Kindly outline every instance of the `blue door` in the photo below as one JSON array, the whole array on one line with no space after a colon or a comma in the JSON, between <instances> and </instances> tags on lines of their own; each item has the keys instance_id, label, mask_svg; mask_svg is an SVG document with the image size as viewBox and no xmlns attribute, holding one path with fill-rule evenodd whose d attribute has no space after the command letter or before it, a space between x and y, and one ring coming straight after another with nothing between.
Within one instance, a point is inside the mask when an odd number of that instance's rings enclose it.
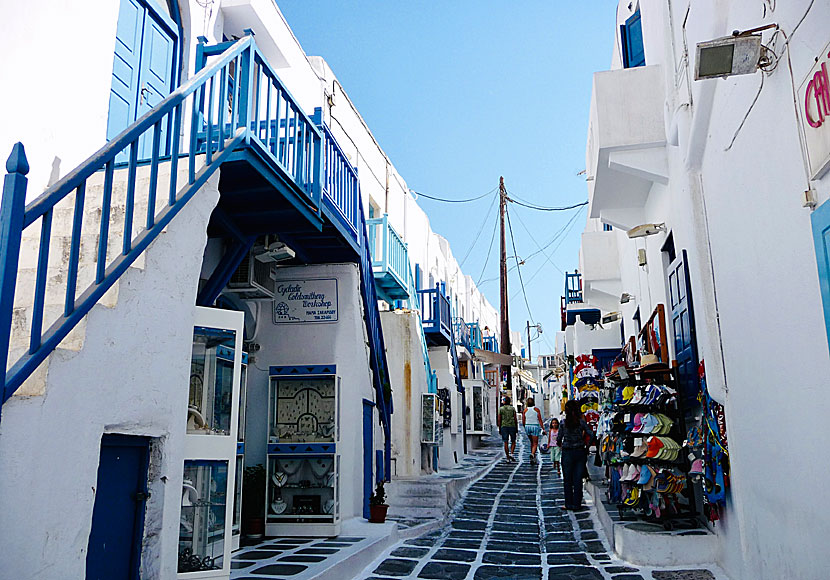
<instances>
[{"instance_id":1,"label":"blue door","mask_svg":"<svg viewBox=\"0 0 830 580\"><path fill-rule=\"evenodd\" d=\"M176 41L176 37L169 23L161 16L139 0L121 0L117 29L107 131L107 140L113 138L166 97L171 90ZM151 158L152 139L142 139L139 144L139 159ZM162 126L161 155L166 155L166 124Z\"/></svg>"},{"instance_id":2,"label":"blue door","mask_svg":"<svg viewBox=\"0 0 830 580\"><path fill-rule=\"evenodd\" d=\"M147 496L147 477L149 454L149 440L144 437L104 434L102 439L92 520L86 560L86 580L131 580L139 578L139 572L145 505Z\"/></svg>"},{"instance_id":3,"label":"blue door","mask_svg":"<svg viewBox=\"0 0 830 580\"><path fill-rule=\"evenodd\" d=\"M819 277L820 291L823 303L824 318L829 342L830 340L830 202L825 202L812 213L811 218Z\"/></svg>"},{"instance_id":4,"label":"blue door","mask_svg":"<svg viewBox=\"0 0 830 580\"><path fill-rule=\"evenodd\" d=\"M363 516L368 519L370 517L369 500L373 490L373 483L372 479L373 469L373 429L374 403L364 399L363 402Z\"/></svg>"},{"instance_id":5,"label":"blue door","mask_svg":"<svg viewBox=\"0 0 830 580\"><path fill-rule=\"evenodd\" d=\"M688 406L695 406L698 389L698 359L691 291L688 273L687 255L685 248L670 265L668 271L668 280L672 330L674 341L675 355L678 367L678 374L679 384Z\"/></svg>"}]
</instances>

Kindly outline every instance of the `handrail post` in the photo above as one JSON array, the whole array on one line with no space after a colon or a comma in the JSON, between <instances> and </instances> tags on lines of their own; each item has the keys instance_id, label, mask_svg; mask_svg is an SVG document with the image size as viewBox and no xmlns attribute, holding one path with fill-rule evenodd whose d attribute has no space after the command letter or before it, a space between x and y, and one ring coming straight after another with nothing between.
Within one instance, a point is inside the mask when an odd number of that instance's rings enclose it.
<instances>
[{"instance_id":1,"label":"handrail post","mask_svg":"<svg viewBox=\"0 0 830 580\"><path fill-rule=\"evenodd\" d=\"M18 142L14 145L6 164L7 174L4 179L2 199L0 206L0 371L3 377L2 399L1 406L12 394L6 390L6 371L11 333L15 288L19 262L25 206L25 202L28 179L29 166L22 143Z\"/></svg>"},{"instance_id":2,"label":"handrail post","mask_svg":"<svg viewBox=\"0 0 830 580\"><path fill-rule=\"evenodd\" d=\"M389 269L389 235L388 214L384 213L382 220L382 252L381 254L382 266L385 272Z\"/></svg>"},{"instance_id":3,"label":"handrail post","mask_svg":"<svg viewBox=\"0 0 830 580\"><path fill-rule=\"evenodd\" d=\"M245 141L246 145L250 144L252 129L250 121L253 108L254 79L255 65L255 43L253 39L254 33L252 29L248 28L244 30L245 35L251 37L251 42L248 49L243 54L241 70L239 76L240 82L242 82L240 93L240 100L239 117L237 126L246 126L246 134Z\"/></svg>"}]
</instances>

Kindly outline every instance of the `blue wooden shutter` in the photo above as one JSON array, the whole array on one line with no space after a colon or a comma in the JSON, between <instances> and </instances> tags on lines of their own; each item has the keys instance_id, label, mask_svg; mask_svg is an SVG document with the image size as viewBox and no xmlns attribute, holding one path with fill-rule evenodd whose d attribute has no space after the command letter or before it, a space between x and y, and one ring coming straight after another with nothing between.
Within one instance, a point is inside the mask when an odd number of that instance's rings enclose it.
<instances>
[{"instance_id":1,"label":"blue wooden shutter","mask_svg":"<svg viewBox=\"0 0 830 580\"><path fill-rule=\"evenodd\" d=\"M641 66L645 66L645 59L640 12L638 9L632 16L627 19L625 23L621 28L623 64L625 68L629 68Z\"/></svg>"},{"instance_id":2,"label":"blue wooden shutter","mask_svg":"<svg viewBox=\"0 0 830 580\"><path fill-rule=\"evenodd\" d=\"M825 202L814 211L811 216L819 279L820 291L823 303L823 307L828 340L830 342L830 202Z\"/></svg>"},{"instance_id":3,"label":"blue wooden shutter","mask_svg":"<svg viewBox=\"0 0 830 580\"><path fill-rule=\"evenodd\" d=\"M139 88L139 71L145 10L137 0L122 0L118 19L112 80L107 131L107 140L112 139L132 123L136 118L137 97Z\"/></svg>"}]
</instances>

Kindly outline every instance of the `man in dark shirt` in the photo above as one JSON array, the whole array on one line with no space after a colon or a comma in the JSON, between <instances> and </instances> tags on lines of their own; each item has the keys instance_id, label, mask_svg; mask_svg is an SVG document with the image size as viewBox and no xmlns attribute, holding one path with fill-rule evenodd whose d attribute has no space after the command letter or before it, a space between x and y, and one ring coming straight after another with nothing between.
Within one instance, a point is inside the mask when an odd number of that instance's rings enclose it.
<instances>
[{"instance_id":1,"label":"man in dark shirt","mask_svg":"<svg viewBox=\"0 0 830 580\"><path fill-rule=\"evenodd\" d=\"M503 441L506 459L509 461L514 461L513 453L515 452L517 437L518 425L516 409L510 403L510 398L505 396L502 401L502 405L499 409L497 415L497 424ZM510 439L510 446L507 444Z\"/></svg>"}]
</instances>

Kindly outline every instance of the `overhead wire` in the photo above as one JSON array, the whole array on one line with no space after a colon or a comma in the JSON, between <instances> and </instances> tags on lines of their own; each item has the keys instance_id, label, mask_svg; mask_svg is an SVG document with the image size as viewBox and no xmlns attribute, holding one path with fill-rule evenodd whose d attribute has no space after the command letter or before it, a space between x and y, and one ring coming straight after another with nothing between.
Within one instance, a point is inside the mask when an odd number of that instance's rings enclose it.
<instances>
[{"instance_id":1,"label":"overhead wire","mask_svg":"<svg viewBox=\"0 0 830 580\"><path fill-rule=\"evenodd\" d=\"M499 228L499 216L497 212L493 231L486 256L485 262L483 266L480 274L476 283L476 287L480 285L490 257L495 236Z\"/></svg>"},{"instance_id":2,"label":"overhead wire","mask_svg":"<svg viewBox=\"0 0 830 580\"><path fill-rule=\"evenodd\" d=\"M517 268L521 289L529 318L531 322L536 322L531 311L525 289L521 268ZM508 208L505 205L505 211L511 242L513 249L515 258L518 266L519 262L518 252L517 251Z\"/></svg>"},{"instance_id":3,"label":"overhead wire","mask_svg":"<svg viewBox=\"0 0 830 580\"><path fill-rule=\"evenodd\" d=\"M471 254L476 244L484 229L497 200L498 200L498 196L494 196L491 204L487 211L483 220L473 241L459 264L459 267L464 265L467 259Z\"/></svg>"},{"instance_id":4,"label":"overhead wire","mask_svg":"<svg viewBox=\"0 0 830 580\"><path fill-rule=\"evenodd\" d=\"M559 243L554 250L554 251L560 247L569 232L575 224L575 218L580 214L577 212L560 232L561 232L561 236L558 233ZM529 285L542 270L545 264L543 263L534 273L528 280L527 285ZM515 294L509 298L514 299L519 293L513 293Z\"/></svg>"},{"instance_id":5,"label":"overhead wire","mask_svg":"<svg viewBox=\"0 0 830 580\"><path fill-rule=\"evenodd\" d=\"M479 200L489 195L498 189L497 187L481 195L472 198L462 199L453 199L443 198L422 193L410 188L410 192L415 194L417 196L421 196L431 200L447 203L467 203Z\"/></svg>"},{"instance_id":6,"label":"overhead wire","mask_svg":"<svg viewBox=\"0 0 830 580\"><path fill-rule=\"evenodd\" d=\"M517 212L516 216L522 226L527 232L531 239L536 245L539 249L541 246L535 238L530 230L524 222L519 214ZM557 269L560 273L564 274L564 271L545 253L540 248L541 253L552 266Z\"/></svg>"}]
</instances>

